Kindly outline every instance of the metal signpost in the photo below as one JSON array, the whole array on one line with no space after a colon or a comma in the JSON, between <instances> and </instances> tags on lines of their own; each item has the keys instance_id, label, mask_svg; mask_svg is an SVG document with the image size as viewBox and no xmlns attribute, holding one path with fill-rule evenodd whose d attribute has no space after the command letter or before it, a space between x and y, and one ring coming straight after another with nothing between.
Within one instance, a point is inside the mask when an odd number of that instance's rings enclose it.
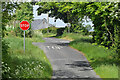
<instances>
[{"instance_id":1,"label":"metal signpost","mask_svg":"<svg viewBox=\"0 0 120 80\"><path fill-rule=\"evenodd\" d=\"M29 28L29 23L27 21L23 21L20 23L20 27L24 32L24 54L25 52L25 30L28 30Z\"/></svg>"}]
</instances>

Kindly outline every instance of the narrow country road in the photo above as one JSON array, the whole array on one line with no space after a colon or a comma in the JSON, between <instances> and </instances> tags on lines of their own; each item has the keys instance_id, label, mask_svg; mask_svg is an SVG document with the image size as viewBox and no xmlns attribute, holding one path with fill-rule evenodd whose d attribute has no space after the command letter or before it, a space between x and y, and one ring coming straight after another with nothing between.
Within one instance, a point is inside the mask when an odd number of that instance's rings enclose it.
<instances>
[{"instance_id":1,"label":"narrow country road","mask_svg":"<svg viewBox=\"0 0 120 80\"><path fill-rule=\"evenodd\" d=\"M76 79L75 78L78 80L102 80L98 78L100 77L97 75L96 74L92 69L89 64L87 60L80 52L69 47L68 45L70 42L71 41L61 39L53 38L45 38L43 39L47 42L42 43L38 42L34 42L32 43L36 46L40 46L38 47L41 48L46 54L46 55L50 62L52 66L53 70L53 74L52 79L57 79L61 78L66 79L64 78L69 79L74 79L72 78ZM80 46L82 46L81 44ZM83 79L84 78L86 79ZM93 79L90 79L91 78Z\"/></svg>"}]
</instances>

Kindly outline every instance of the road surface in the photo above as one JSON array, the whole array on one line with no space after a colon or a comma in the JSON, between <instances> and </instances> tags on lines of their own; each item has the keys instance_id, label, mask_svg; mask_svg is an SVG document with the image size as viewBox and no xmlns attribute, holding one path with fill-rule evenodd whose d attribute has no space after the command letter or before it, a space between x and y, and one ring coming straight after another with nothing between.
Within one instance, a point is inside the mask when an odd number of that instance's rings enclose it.
<instances>
[{"instance_id":1,"label":"road surface","mask_svg":"<svg viewBox=\"0 0 120 80\"><path fill-rule=\"evenodd\" d=\"M44 38L45 42L43 43L37 42L33 42L34 45L39 46L39 48L41 48L46 54L46 55L50 62L52 66L53 70L53 74L52 79L61 79L59 78L67 79L71 79L84 80L88 79L86 80L99 80L98 78L100 77L97 75L96 74L90 66L86 58L78 51L69 47L68 45L70 42L71 41L61 39L53 38ZM96 79L93 79L94 77ZM82 46L81 44L80 46ZM90 79L91 77L92 79Z\"/></svg>"}]
</instances>

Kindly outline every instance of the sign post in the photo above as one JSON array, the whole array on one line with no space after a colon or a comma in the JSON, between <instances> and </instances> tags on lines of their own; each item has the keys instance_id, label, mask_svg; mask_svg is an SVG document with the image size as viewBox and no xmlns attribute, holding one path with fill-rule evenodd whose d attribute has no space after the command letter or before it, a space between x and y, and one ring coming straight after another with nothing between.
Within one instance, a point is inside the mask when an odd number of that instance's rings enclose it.
<instances>
[{"instance_id":1,"label":"sign post","mask_svg":"<svg viewBox=\"0 0 120 80\"><path fill-rule=\"evenodd\" d=\"M24 54L25 52L25 29L24 31Z\"/></svg>"},{"instance_id":2,"label":"sign post","mask_svg":"<svg viewBox=\"0 0 120 80\"><path fill-rule=\"evenodd\" d=\"M20 27L24 32L24 54L25 52L25 30L28 30L29 28L29 23L27 21L23 21L20 23Z\"/></svg>"}]
</instances>

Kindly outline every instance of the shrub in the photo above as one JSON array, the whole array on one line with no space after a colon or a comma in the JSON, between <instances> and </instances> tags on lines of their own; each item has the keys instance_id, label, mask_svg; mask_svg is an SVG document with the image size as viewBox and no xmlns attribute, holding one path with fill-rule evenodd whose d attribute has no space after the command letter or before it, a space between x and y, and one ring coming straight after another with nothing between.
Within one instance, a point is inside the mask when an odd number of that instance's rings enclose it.
<instances>
[{"instance_id":1,"label":"shrub","mask_svg":"<svg viewBox=\"0 0 120 80\"><path fill-rule=\"evenodd\" d=\"M14 31L16 36L23 37L24 37L24 31L21 30L20 27L16 27ZM31 27L26 31L25 32L25 36L28 37L32 37L33 35L33 29L32 31Z\"/></svg>"},{"instance_id":2,"label":"shrub","mask_svg":"<svg viewBox=\"0 0 120 80\"><path fill-rule=\"evenodd\" d=\"M8 43L4 40L2 40L2 53L3 55L8 53L8 47L9 49Z\"/></svg>"}]
</instances>

